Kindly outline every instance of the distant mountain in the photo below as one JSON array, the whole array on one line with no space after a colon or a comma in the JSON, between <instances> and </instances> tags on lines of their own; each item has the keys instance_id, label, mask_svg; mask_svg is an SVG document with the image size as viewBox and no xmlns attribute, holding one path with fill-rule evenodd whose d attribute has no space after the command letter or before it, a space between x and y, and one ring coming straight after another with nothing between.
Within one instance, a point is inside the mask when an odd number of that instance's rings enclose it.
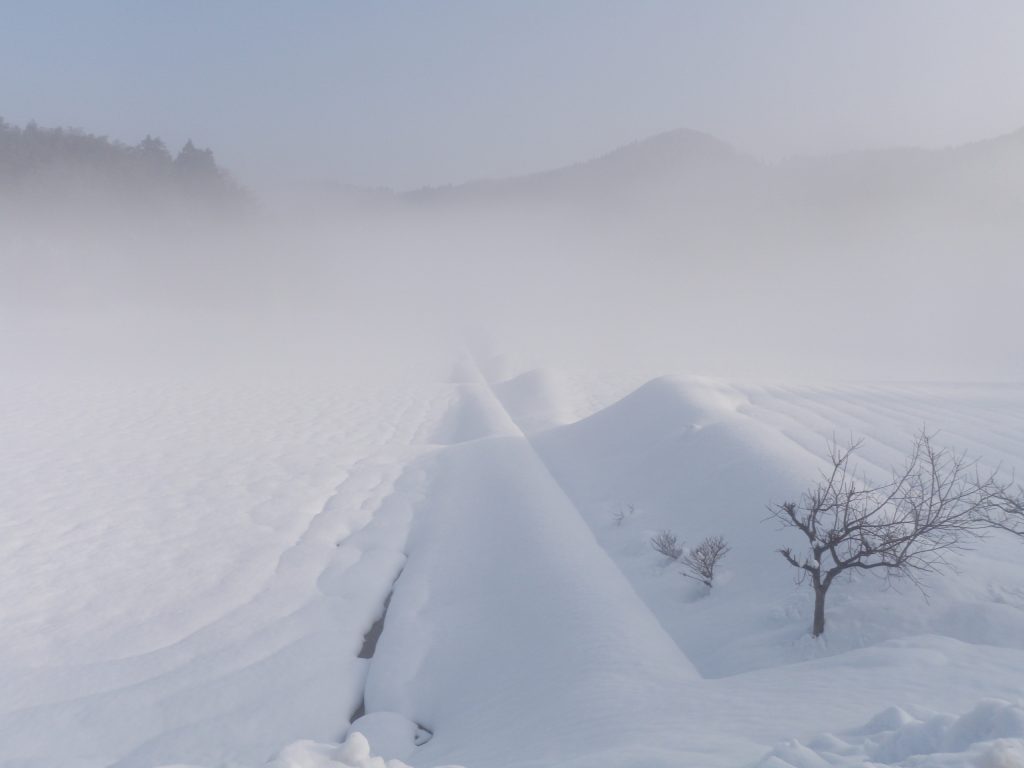
<instances>
[{"instance_id":1,"label":"distant mountain","mask_svg":"<svg viewBox=\"0 0 1024 768\"><path fill-rule=\"evenodd\" d=\"M955 197L961 194L1018 194L1024 187L1024 131L956 147L937 149L900 148L792 158L776 164L762 162L705 133L680 128L632 143L593 159L541 173L416 190L402 196L408 201L417 203L478 202L545 202L572 200L579 203L614 200L619 202L681 195L689 203L720 197L748 198L753 194L763 198L762 202L790 198L799 203L848 203L872 199L878 202L921 195L937 197L944 188Z\"/></svg>"},{"instance_id":2,"label":"distant mountain","mask_svg":"<svg viewBox=\"0 0 1024 768\"><path fill-rule=\"evenodd\" d=\"M935 191L937 185L968 185L970 191L980 191L985 187L1001 192L1024 185L1024 129L1011 134L958 146L936 149L900 148L845 153L836 155L792 159L782 166L781 171L808 187L828 186L845 189L849 192L872 193L887 196Z\"/></svg>"},{"instance_id":3,"label":"distant mountain","mask_svg":"<svg viewBox=\"0 0 1024 768\"><path fill-rule=\"evenodd\" d=\"M676 130L633 143L586 162L526 176L423 189L400 197L407 205L424 210L502 218L526 215L579 225L600 237L608 236L641 248L662 247L703 254L800 253L854 251L880 258L896 249L970 247L996 231L1024 236L1024 130L983 141L942 149L903 148L795 158L771 164L754 158L709 135L689 130Z\"/></svg>"},{"instance_id":4,"label":"distant mountain","mask_svg":"<svg viewBox=\"0 0 1024 768\"><path fill-rule=\"evenodd\" d=\"M613 201L653 193L690 194L701 191L721 190L723 186L751 182L763 173L763 166L754 159L739 152L726 143L704 133L680 128L631 143L594 159L539 173L505 179L476 181L454 186L424 188L404 195L407 200L421 203L481 201L531 202L554 198L599 201Z\"/></svg>"}]
</instances>

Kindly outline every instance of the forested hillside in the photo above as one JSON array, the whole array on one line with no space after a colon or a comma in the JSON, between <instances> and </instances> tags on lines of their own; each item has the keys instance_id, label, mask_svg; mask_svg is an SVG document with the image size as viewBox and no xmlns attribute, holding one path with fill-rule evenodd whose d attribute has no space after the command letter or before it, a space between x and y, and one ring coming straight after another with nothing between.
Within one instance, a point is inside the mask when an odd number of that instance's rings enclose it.
<instances>
[{"instance_id":1,"label":"forested hillside","mask_svg":"<svg viewBox=\"0 0 1024 768\"><path fill-rule=\"evenodd\" d=\"M194 202L210 205L238 204L244 196L240 188L217 163L211 150L197 147L190 139L177 153L172 153L161 139L147 136L136 145L130 145L76 129L39 127L33 121L22 127L10 124L0 118L0 193L7 202L60 207L64 205L128 204L145 208L175 203Z\"/></svg>"}]
</instances>

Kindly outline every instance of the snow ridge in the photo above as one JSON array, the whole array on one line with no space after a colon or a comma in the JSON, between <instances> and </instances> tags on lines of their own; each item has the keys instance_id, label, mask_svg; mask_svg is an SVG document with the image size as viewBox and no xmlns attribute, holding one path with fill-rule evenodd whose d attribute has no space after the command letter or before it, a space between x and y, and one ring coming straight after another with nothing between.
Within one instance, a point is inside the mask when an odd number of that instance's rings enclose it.
<instances>
[{"instance_id":1,"label":"snow ridge","mask_svg":"<svg viewBox=\"0 0 1024 768\"><path fill-rule=\"evenodd\" d=\"M778 746L757 764L757 768L857 768L869 764L877 768L1016 768L1024 764L1024 709L1021 704L996 699L982 700L970 711L958 717L946 714L922 713L916 717L899 707L891 707L881 712L863 726L835 736L826 732L804 745L794 739Z\"/></svg>"}]
</instances>

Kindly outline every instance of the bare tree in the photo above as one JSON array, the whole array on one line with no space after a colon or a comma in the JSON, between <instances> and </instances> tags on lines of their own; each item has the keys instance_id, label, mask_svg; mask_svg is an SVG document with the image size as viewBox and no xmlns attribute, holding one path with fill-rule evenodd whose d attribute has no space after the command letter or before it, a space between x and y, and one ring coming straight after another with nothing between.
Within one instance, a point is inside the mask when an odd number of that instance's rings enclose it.
<instances>
[{"instance_id":1,"label":"bare tree","mask_svg":"<svg viewBox=\"0 0 1024 768\"><path fill-rule=\"evenodd\" d=\"M706 537L697 547L686 553L682 560L684 567L683 574L706 585L710 590L712 586L716 567L730 550L724 538L720 536Z\"/></svg>"},{"instance_id":2,"label":"bare tree","mask_svg":"<svg viewBox=\"0 0 1024 768\"><path fill-rule=\"evenodd\" d=\"M683 553L683 547L678 541L676 535L669 530L665 530L650 539L651 547L657 552L673 560L678 560Z\"/></svg>"},{"instance_id":3,"label":"bare tree","mask_svg":"<svg viewBox=\"0 0 1024 768\"><path fill-rule=\"evenodd\" d=\"M922 589L921 575L950 568L949 553L966 548L967 542L991 525L991 516L1008 497L1009 487L997 479L997 473L982 474L976 460L934 445L932 436L923 430L917 434L904 466L893 470L890 480L877 486L857 476L850 459L862 442L854 442L842 450L832 441L829 450L831 470L797 502L789 502L770 507L771 515L785 526L797 529L806 539L810 549L802 555L787 547L778 551L798 572L798 582L808 578L814 591L813 637L821 636L825 628L825 596L839 574L854 569L880 572L888 579L907 578Z\"/></svg>"}]
</instances>

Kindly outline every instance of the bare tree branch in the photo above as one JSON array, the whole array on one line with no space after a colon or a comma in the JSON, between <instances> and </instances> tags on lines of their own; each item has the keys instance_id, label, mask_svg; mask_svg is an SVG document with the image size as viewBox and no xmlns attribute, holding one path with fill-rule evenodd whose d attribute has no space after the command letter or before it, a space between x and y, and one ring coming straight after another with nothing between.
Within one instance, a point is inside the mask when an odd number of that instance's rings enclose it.
<instances>
[{"instance_id":1,"label":"bare tree branch","mask_svg":"<svg viewBox=\"0 0 1024 768\"><path fill-rule=\"evenodd\" d=\"M657 552L673 560L678 560L683 553L683 547L678 541L676 535L669 530L665 530L650 539L650 543L653 549Z\"/></svg>"}]
</instances>

